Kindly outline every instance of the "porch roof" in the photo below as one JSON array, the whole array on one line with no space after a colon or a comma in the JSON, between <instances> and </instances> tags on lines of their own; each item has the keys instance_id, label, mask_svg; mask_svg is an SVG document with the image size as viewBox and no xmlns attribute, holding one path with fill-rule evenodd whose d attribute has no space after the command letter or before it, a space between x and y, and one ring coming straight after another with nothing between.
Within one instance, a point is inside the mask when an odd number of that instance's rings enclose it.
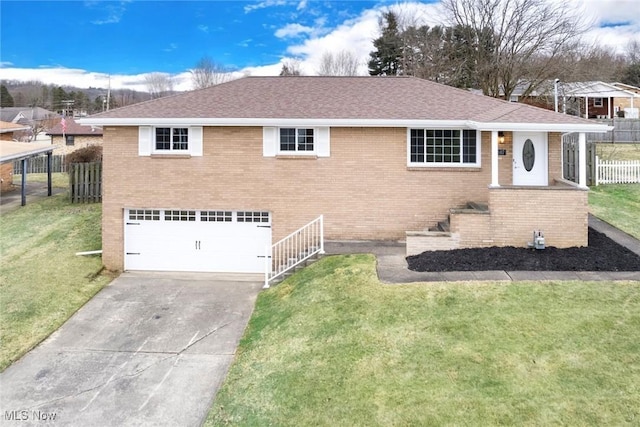
<instances>
[{"instance_id":1,"label":"porch roof","mask_svg":"<svg viewBox=\"0 0 640 427\"><path fill-rule=\"evenodd\" d=\"M639 96L631 91L624 90L610 84L599 81L594 81L592 82L586 82L564 83L564 92L565 96L574 96L596 98L633 98Z\"/></svg>"}]
</instances>

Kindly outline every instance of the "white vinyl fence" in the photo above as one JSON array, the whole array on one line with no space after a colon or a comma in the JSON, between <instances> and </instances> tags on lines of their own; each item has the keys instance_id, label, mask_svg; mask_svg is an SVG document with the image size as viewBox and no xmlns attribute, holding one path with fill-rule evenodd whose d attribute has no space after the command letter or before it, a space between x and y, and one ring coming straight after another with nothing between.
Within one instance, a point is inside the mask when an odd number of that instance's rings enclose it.
<instances>
[{"instance_id":1,"label":"white vinyl fence","mask_svg":"<svg viewBox=\"0 0 640 427\"><path fill-rule=\"evenodd\" d=\"M640 183L640 160L600 160L597 155L595 160L596 178L596 186L600 184L631 183Z\"/></svg>"}]
</instances>

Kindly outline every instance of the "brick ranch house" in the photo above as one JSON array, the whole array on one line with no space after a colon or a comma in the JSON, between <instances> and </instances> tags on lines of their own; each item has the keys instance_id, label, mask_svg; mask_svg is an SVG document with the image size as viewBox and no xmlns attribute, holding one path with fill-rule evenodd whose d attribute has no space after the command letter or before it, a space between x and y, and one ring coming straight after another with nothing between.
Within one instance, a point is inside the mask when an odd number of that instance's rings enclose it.
<instances>
[{"instance_id":1,"label":"brick ranch house","mask_svg":"<svg viewBox=\"0 0 640 427\"><path fill-rule=\"evenodd\" d=\"M65 117L65 128L63 132L63 126L61 122L58 123L47 132L47 135L51 137L51 144L55 146L54 154L68 154L78 149L93 145L101 145L103 141L103 133L101 127L83 125L79 124L72 117Z\"/></svg>"},{"instance_id":2,"label":"brick ranch house","mask_svg":"<svg viewBox=\"0 0 640 427\"><path fill-rule=\"evenodd\" d=\"M585 169L585 132L604 132L608 126L526 105L503 101L411 77L248 77L208 88L128 106L80 120L82 124L104 127L103 262L108 269L243 272L264 272L265 247L323 214L325 239L407 240L409 254L428 249L513 245L526 246L534 230L543 230L547 245L560 247L587 246L587 220L588 208ZM562 179L561 134L578 131L581 151L579 183L575 184ZM451 229L446 233L427 230L449 217Z\"/></svg>"}]
</instances>

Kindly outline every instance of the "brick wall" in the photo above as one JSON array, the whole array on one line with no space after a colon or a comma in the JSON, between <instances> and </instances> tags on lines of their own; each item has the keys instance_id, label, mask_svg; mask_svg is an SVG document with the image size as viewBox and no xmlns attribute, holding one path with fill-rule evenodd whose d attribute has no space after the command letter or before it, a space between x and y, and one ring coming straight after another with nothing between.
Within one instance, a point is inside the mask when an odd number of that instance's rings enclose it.
<instances>
[{"instance_id":1,"label":"brick wall","mask_svg":"<svg viewBox=\"0 0 640 427\"><path fill-rule=\"evenodd\" d=\"M13 171L13 162L8 162L6 163L0 164L0 192L4 192L12 189L13 187L12 183Z\"/></svg>"},{"instance_id":2,"label":"brick wall","mask_svg":"<svg viewBox=\"0 0 640 427\"><path fill-rule=\"evenodd\" d=\"M99 137L93 136L76 135L74 138L74 145L66 145L65 139L61 136L52 136L52 145L56 146L53 152L54 155L67 154L79 149L92 145L102 144L103 140L102 136Z\"/></svg>"},{"instance_id":3,"label":"brick wall","mask_svg":"<svg viewBox=\"0 0 640 427\"><path fill-rule=\"evenodd\" d=\"M262 154L262 128L206 127L203 133L204 157L187 158L139 157L137 153L137 127L104 127L103 216L103 261L109 269L123 269L123 208L179 208L233 210L265 210L273 213L273 240L277 240L321 214L325 214L325 238L330 239L404 239L406 231L424 229L447 217L450 208L462 206L468 201L488 202L491 171L489 131L482 134L482 168L407 168L407 133L405 128L331 128L331 156L327 158L265 158ZM512 157L510 133L506 133L506 142L499 147L509 150L506 156L499 156L500 184L511 184Z\"/></svg>"},{"instance_id":4,"label":"brick wall","mask_svg":"<svg viewBox=\"0 0 640 427\"><path fill-rule=\"evenodd\" d=\"M262 128L204 128L204 156L184 159L153 157L138 157L137 152L137 127L105 127L104 132L103 260L108 268L121 269L123 264L123 209L130 207L146 208L241 209L269 210L273 216L273 239L277 240L321 214L325 214L325 235L327 239L404 239L406 230L420 230L446 217L449 208L462 205L469 199L484 201L488 199L487 184L490 179L490 153L489 134L483 135L482 150L482 168L408 169L406 165L406 130L393 128L331 128L331 157L307 159L297 158L263 158L262 153Z\"/></svg>"},{"instance_id":5,"label":"brick wall","mask_svg":"<svg viewBox=\"0 0 640 427\"><path fill-rule=\"evenodd\" d=\"M491 214L491 231L496 246L524 246L532 240L533 230L540 230L544 233L546 245L558 247L587 246L588 242L587 228L588 224L588 191L566 186L558 185L556 186L539 188L533 187L494 188L489 190L489 207Z\"/></svg>"}]
</instances>

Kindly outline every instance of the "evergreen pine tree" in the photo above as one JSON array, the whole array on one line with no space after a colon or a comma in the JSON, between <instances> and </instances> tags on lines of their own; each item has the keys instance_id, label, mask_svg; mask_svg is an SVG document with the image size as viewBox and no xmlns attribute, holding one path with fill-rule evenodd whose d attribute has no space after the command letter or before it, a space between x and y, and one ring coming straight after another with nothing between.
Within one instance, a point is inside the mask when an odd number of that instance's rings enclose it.
<instances>
[{"instance_id":1,"label":"evergreen pine tree","mask_svg":"<svg viewBox=\"0 0 640 427\"><path fill-rule=\"evenodd\" d=\"M403 73L401 66L403 44L399 33L397 16L393 12L389 11L384 13L380 22L381 30L381 36L373 41L376 50L370 53L371 58L368 64L370 75L397 75Z\"/></svg>"},{"instance_id":2,"label":"evergreen pine tree","mask_svg":"<svg viewBox=\"0 0 640 427\"><path fill-rule=\"evenodd\" d=\"M0 85L0 107L12 107L14 106L14 102L13 98L4 84Z\"/></svg>"}]
</instances>

